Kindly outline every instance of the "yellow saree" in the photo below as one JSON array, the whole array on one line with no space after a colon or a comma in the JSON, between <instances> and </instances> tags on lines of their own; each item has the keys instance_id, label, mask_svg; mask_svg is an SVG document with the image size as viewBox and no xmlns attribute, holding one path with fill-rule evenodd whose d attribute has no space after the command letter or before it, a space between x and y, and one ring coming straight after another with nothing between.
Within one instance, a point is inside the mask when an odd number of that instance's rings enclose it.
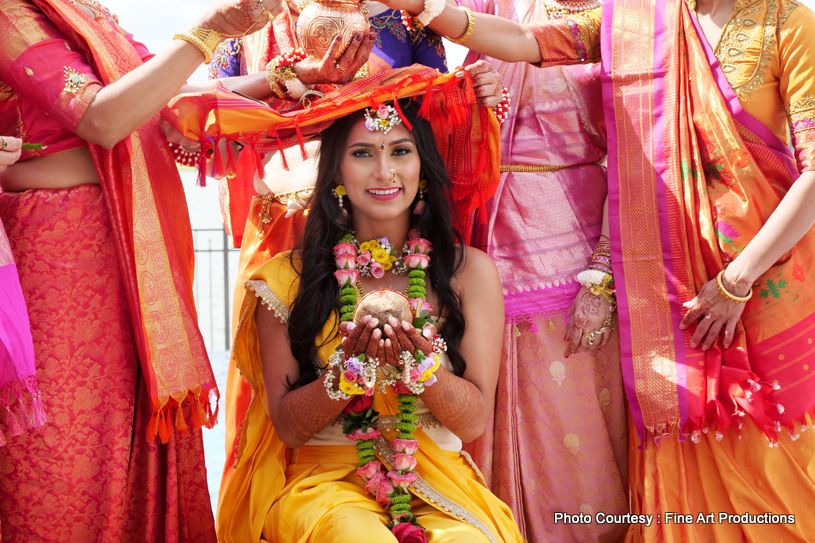
<instances>
[{"instance_id":1,"label":"yellow saree","mask_svg":"<svg viewBox=\"0 0 815 543\"><path fill-rule=\"evenodd\" d=\"M233 354L236 365L253 388L253 398L244 420L232 478L223 492L222 506L218 513L218 538L223 543L271 542L288 543L324 543L370 541L396 541L387 528L388 515L365 490L363 481L356 476L357 458L354 446L312 446L290 449L278 438L266 409L267 400L259 354L258 336L254 315L260 304L271 310L285 323L298 288L298 274L291 264L288 253L281 253L258 269L246 284L248 294L242 308ZM426 529L429 543L523 542L509 508L488 490L467 456L443 450L420 429L414 433L421 447L417 453L419 478L409 487L414 497L412 509ZM326 338L333 338L318 350L324 363L339 344L336 315L325 324L316 342L321 345ZM382 417L397 415L397 397L389 388L388 393L375 395L374 407ZM390 440L395 434L393 430L381 429L384 439L376 441L377 458L388 466L391 453Z\"/></svg>"}]
</instances>

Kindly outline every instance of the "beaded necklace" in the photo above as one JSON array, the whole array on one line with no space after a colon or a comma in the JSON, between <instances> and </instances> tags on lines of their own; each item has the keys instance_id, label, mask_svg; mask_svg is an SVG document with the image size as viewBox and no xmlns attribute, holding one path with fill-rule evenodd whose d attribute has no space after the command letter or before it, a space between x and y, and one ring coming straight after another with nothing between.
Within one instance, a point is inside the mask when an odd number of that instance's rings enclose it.
<instances>
[{"instance_id":1,"label":"beaded necklace","mask_svg":"<svg viewBox=\"0 0 815 543\"><path fill-rule=\"evenodd\" d=\"M568 17L569 15L598 8L603 4L596 0L586 0L579 2L552 0L542 0L545 6L550 19L559 19Z\"/></svg>"}]
</instances>

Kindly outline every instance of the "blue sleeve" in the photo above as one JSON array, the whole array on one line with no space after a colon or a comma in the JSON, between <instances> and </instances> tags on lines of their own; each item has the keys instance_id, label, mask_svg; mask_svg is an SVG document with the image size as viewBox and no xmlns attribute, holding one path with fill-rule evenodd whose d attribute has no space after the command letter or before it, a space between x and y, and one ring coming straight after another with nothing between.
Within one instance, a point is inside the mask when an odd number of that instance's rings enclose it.
<instances>
[{"instance_id":1,"label":"blue sleeve","mask_svg":"<svg viewBox=\"0 0 815 543\"><path fill-rule=\"evenodd\" d=\"M421 30L413 41L412 62L415 64L419 64L434 68L443 73L448 71L446 55L441 37L428 28Z\"/></svg>"},{"instance_id":2,"label":"blue sleeve","mask_svg":"<svg viewBox=\"0 0 815 543\"><path fill-rule=\"evenodd\" d=\"M242 45L241 38L234 38L226 40L219 45L213 53L211 62L209 68L209 79L219 79L238 76L242 75L241 70Z\"/></svg>"}]
</instances>

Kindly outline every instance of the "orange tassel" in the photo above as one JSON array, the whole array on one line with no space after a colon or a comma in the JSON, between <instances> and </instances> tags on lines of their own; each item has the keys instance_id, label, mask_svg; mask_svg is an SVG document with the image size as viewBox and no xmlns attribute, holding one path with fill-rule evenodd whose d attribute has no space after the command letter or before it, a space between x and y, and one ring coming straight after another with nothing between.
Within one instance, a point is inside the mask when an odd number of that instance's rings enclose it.
<instances>
[{"instance_id":1,"label":"orange tassel","mask_svg":"<svg viewBox=\"0 0 815 543\"><path fill-rule=\"evenodd\" d=\"M405 116L401 108L398 99L394 93L393 100L394 106L399 116L405 125L408 130L412 131L412 125Z\"/></svg>"},{"instance_id":2,"label":"orange tassel","mask_svg":"<svg viewBox=\"0 0 815 543\"><path fill-rule=\"evenodd\" d=\"M185 419L184 413L183 406L179 404L177 408L176 419L176 428L183 434L187 434L189 429Z\"/></svg>"},{"instance_id":3,"label":"orange tassel","mask_svg":"<svg viewBox=\"0 0 815 543\"><path fill-rule=\"evenodd\" d=\"M301 151L301 155L303 160L308 160L309 156L305 148L305 144L299 124L299 122L295 122L295 130L298 141Z\"/></svg>"},{"instance_id":4,"label":"orange tassel","mask_svg":"<svg viewBox=\"0 0 815 543\"><path fill-rule=\"evenodd\" d=\"M207 398L204 402L206 405L207 428L212 428L217 424L217 420L219 409L219 405L216 399L215 404L215 409L213 413L212 406L212 402Z\"/></svg>"},{"instance_id":5,"label":"orange tassel","mask_svg":"<svg viewBox=\"0 0 815 543\"><path fill-rule=\"evenodd\" d=\"M165 411L170 407L166 406L159 411L158 425L158 432L159 438L162 443L167 443L171 437L172 431L168 423Z\"/></svg>"},{"instance_id":6,"label":"orange tassel","mask_svg":"<svg viewBox=\"0 0 815 543\"><path fill-rule=\"evenodd\" d=\"M281 140L276 130L274 131L274 135L278 147L278 151L282 159L283 166L286 171L289 171L289 166L285 155L284 150Z\"/></svg>"},{"instance_id":7,"label":"orange tassel","mask_svg":"<svg viewBox=\"0 0 815 543\"><path fill-rule=\"evenodd\" d=\"M198 398L191 394L190 396L191 404L191 413L193 425L195 429L201 428L204 424L203 412L201 408L200 402Z\"/></svg>"}]
</instances>

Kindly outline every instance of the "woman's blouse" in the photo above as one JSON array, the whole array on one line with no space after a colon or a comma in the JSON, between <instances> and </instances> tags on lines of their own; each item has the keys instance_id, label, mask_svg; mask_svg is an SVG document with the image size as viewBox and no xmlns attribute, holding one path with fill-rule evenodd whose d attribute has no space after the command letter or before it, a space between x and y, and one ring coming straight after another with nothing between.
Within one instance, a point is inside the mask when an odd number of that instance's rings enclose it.
<instances>
[{"instance_id":1,"label":"woman's blouse","mask_svg":"<svg viewBox=\"0 0 815 543\"><path fill-rule=\"evenodd\" d=\"M815 14L807 7L793 0L736 0L733 14L727 23L714 50L723 72L745 111L762 123L784 142L792 145L800 171L815 169ZM601 8L556 22L556 27L541 25L530 26L541 47L544 66L562 64L567 57L573 63L598 61L600 57L599 33ZM695 0L686 0L691 10L695 10Z\"/></svg>"},{"instance_id":2,"label":"woman's blouse","mask_svg":"<svg viewBox=\"0 0 815 543\"><path fill-rule=\"evenodd\" d=\"M370 17L371 30L376 31L378 35L367 64L368 74L373 75L394 68L420 64L437 69L442 72L447 72L445 51L440 37L426 27L418 31L408 31L402 23L399 11L389 9L381 13ZM237 76L247 73L246 67L241 71L242 59L242 44L239 38L222 43L213 56L213 60L210 66L210 77L214 79Z\"/></svg>"},{"instance_id":3,"label":"woman's blouse","mask_svg":"<svg viewBox=\"0 0 815 543\"><path fill-rule=\"evenodd\" d=\"M90 65L90 52L81 40L62 35L39 8L29 0L0 0L0 27L2 31L2 47L0 51L0 134L15 136L27 142L47 144L47 149L22 151L22 159L52 154L87 146L86 142L74 132L96 94L103 86ZM74 7L111 31L123 34L133 45L144 62L152 56L144 45L136 41L118 25L117 19L105 8L93 0L82 0L80 5L73 1Z\"/></svg>"}]
</instances>

